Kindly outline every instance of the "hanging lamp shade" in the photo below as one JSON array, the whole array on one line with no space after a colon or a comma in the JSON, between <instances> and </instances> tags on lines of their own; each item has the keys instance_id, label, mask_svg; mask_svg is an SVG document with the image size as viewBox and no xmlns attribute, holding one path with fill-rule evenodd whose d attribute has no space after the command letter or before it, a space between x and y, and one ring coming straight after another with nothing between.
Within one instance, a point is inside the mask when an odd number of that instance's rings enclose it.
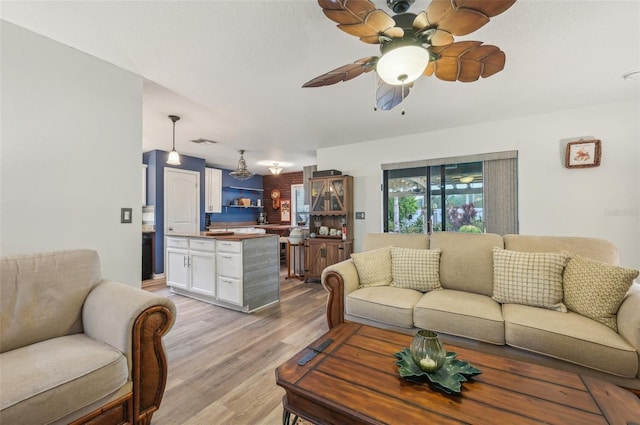
<instances>
[{"instance_id":1,"label":"hanging lamp shade","mask_svg":"<svg viewBox=\"0 0 640 425\"><path fill-rule=\"evenodd\" d=\"M169 115L169 118L172 120L173 124L173 142L172 149L169 154L167 162L167 164L172 165L180 165L180 156L178 152L176 151L175 146L175 124L180 118L179 116L173 115Z\"/></svg>"},{"instance_id":2,"label":"hanging lamp shade","mask_svg":"<svg viewBox=\"0 0 640 425\"><path fill-rule=\"evenodd\" d=\"M229 173L230 176L238 180L246 180L254 176L254 173L250 172L247 168L246 162L243 156L245 150L239 150L240 156L237 169Z\"/></svg>"},{"instance_id":3,"label":"hanging lamp shade","mask_svg":"<svg viewBox=\"0 0 640 425\"><path fill-rule=\"evenodd\" d=\"M423 73L430 60L430 55L428 50L423 47L415 45L404 45L386 51L378 61L376 67L376 71L379 77L388 84L393 85L397 85L408 84L418 79Z\"/></svg>"}]
</instances>

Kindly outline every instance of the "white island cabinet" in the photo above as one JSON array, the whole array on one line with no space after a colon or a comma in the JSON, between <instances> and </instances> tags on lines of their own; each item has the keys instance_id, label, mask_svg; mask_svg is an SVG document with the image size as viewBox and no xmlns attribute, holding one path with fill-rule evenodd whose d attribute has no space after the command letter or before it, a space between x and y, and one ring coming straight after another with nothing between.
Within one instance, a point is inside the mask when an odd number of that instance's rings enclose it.
<instances>
[{"instance_id":1,"label":"white island cabinet","mask_svg":"<svg viewBox=\"0 0 640 425\"><path fill-rule=\"evenodd\" d=\"M167 238L167 285L171 287L215 297L216 293L216 287L215 283L216 275L216 241L213 239L208 240L202 239L192 239L172 236Z\"/></svg>"},{"instance_id":2,"label":"white island cabinet","mask_svg":"<svg viewBox=\"0 0 640 425\"><path fill-rule=\"evenodd\" d=\"M231 236L196 237L176 236L167 237L167 283L173 292L218 305L246 312L250 312L279 301L279 238L275 235L253 236Z\"/></svg>"}]
</instances>

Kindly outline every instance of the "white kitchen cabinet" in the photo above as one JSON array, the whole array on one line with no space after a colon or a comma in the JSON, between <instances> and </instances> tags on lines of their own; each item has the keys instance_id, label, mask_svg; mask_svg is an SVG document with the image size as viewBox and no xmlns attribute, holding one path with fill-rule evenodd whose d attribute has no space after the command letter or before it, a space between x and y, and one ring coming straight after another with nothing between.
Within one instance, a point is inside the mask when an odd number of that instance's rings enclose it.
<instances>
[{"instance_id":1,"label":"white kitchen cabinet","mask_svg":"<svg viewBox=\"0 0 640 425\"><path fill-rule=\"evenodd\" d=\"M189 249L191 280L191 290L198 293L210 296L216 296L216 240L194 239L189 239Z\"/></svg>"},{"instance_id":2,"label":"white kitchen cabinet","mask_svg":"<svg viewBox=\"0 0 640 425\"><path fill-rule=\"evenodd\" d=\"M186 289L189 287L189 270L187 265L188 257L188 239L184 238L167 237L167 244L166 266L167 272L167 285L171 287L176 287Z\"/></svg>"},{"instance_id":3,"label":"white kitchen cabinet","mask_svg":"<svg viewBox=\"0 0 640 425\"><path fill-rule=\"evenodd\" d=\"M223 301L241 306L243 301L242 290L242 284L241 280L222 276L218 276L218 299Z\"/></svg>"},{"instance_id":4,"label":"white kitchen cabinet","mask_svg":"<svg viewBox=\"0 0 640 425\"><path fill-rule=\"evenodd\" d=\"M217 256L218 260L218 299L238 305L242 305L243 301L242 272L243 272L242 261L242 241L220 241L219 243Z\"/></svg>"},{"instance_id":5,"label":"white kitchen cabinet","mask_svg":"<svg viewBox=\"0 0 640 425\"><path fill-rule=\"evenodd\" d=\"M209 296L215 297L216 293L216 241L212 239L207 240L194 238L194 239L175 237L167 237L167 285L174 289L179 289L193 292Z\"/></svg>"},{"instance_id":6,"label":"white kitchen cabinet","mask_svg":"<svg viewBox=\"0 0 640 425\"><path fill-rule=\"evenodd\" d=\"M207 167L205 170L205 212L210 213L218 213L222 212L222 204L221 200L222 196L222 170Z\"/></svg>"}]
</instances>

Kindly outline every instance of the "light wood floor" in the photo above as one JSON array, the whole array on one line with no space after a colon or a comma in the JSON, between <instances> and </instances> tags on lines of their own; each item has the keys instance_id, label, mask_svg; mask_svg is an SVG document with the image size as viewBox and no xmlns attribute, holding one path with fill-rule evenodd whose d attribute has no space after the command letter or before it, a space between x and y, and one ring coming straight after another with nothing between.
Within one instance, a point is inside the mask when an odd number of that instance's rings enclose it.
<instances>
[{"instance_id":1,"label":"light wood floor","mask_svg":"<svg viewBox=\"0 0 640 425\"><path fill-rule=\"evenodd\" d=\"M169 371L167 385L160 409L153 416L152 425L182 424L187 425L216 425L220 424L275 425L283 423L281 401L285 391L275 384L275 368L328 331L325 314L326 293L320 283L305 283L295 279L287 279L281 274L280 296L281 302L254 313L245 314L170 293L168 288L156 282L153 292L168 296L177 306L177 321L164 340L168 357Z\"/></svg>"}]
</instances>

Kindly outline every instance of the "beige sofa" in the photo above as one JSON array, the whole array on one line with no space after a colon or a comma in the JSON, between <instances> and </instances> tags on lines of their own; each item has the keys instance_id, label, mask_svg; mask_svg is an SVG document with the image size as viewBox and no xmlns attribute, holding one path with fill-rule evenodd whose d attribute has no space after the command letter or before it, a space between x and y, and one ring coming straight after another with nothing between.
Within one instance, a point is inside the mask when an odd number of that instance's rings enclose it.
<instances>
[{"instance_id":1,"label":"beige sofa","mask_svg":"<svg viewBox=\"0 0 640 425\"><path fill-rule=\"evenodd\" d=\"M176 310L170 300L130 286L101 279L98 253L90 250L73 250L2 258L0 273L0 423L16 425L84 423L99 424L149 424L153 413L158 409L166 384L167 364L161 339L173 326Z\"/></svg>"},{"instance_id":2,"label":"beige sofa","mask_svg":"<svg viewBox=\"0 0 640 425\"><path fill-rule=\"evenodd\" d=\"M614 265L618 265L617 248L607 241L589 238L456 233L452 232L437 232L430 236L411 234L367 234L363 242L363 252L390 246L408 248L440 250L439 277L442 289L425 292L391 286L360 287L360 278L353 258L326 268L322 275L322 284L328 292L327 318L330 329L347 320L412 334L419 328L431 329L439 333L445 342L571 371L589 374L633 390L640 395L640 285L634 282L617 312L617 330L572 311L564 312L515 303L500 303L493 299L494 267L493 263L494 247L525 253L559 252L563 250L591 259Z\"/></svg>"}]
</instances>

